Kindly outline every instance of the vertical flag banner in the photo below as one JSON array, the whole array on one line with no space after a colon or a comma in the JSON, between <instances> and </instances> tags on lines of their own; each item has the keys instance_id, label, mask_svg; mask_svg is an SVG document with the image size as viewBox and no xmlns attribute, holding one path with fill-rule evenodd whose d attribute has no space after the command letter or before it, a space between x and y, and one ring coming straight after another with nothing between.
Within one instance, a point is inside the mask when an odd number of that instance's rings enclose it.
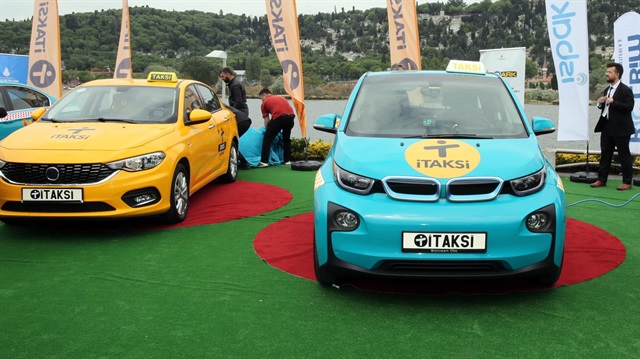
<instances>
[{"instance_id":1,"label":"vertical flag banner","mask_svg":"<svg viewBox=\"0 0 640 359\"><path fill-rule=\"evenodd\" d=\"M35 2L30 45L28 73L28 84L38 88L57 98L61 97L62 93L62 81L60 37L59 21L57 0L36 0Z\"/></svg>"},{"instance_id":2,"label":"vertical flag banner","mask_svg":"<svg viewBox=\"0 0 640 359\"><path fill-rule=\"evenodd\" d=\"M546 16L551 48L555 66L559 95L558 141L579 140L589 140L589 66L588 39L587 14L587 0L545 0Z\"/></svg>"},{"instance_id":3,"label":"vertical flag banner","mask_svg":"<svg viewBox=\"0 0 640 359\"><path fill-rule=\"evenodd\" d=\"M306 112L304 102L304 92L301 55L299 30L295 0L266 0L267 17L268 19L272 43L283 70L283 78L285 90L291 97L299 120L302 136L306 139Z\"/></svg>"},{"instance_id":4,"label":"vertical flag banner","mask_svg":"<svg viewBox=\"0 0 640 359\"><path fill-rule=\"evenodd\" d=\"M633 90L635 101L632 116L636 130L630 141L630 149L632 153L640 153L640 139L639 135L640 131L640 14L633 12L627 12L618 18L614 23L615 55L615 61L623 65L624 70L621 81L629 86Z\"/></svg>"},{"instance_id":5,"label":"vertical flag banner","mask_svg":"<svg viewBox=\"0 0 640 359\"><path fill-rule=\"evenodd\" d=\"M521 104L524 105L525 70L526 68L526 47L519 47L517 48L492 49L480 50L480 60L485 66L487 72L499 73L511 87L514 92L517 96Z\"/></svg>"},{"instance_id":6,"label":"vertical flag banner","mask_svg":"<svg viewBox=\"0 0 640 359\"><path fill-rule=\"evenodd\" d=\"M132 71L130 39L130 22L128 0L123 0L122 19L120 37L117 56L116 65L114 72L114 78L125 78L132 79Z\"/></svg>"},{"instance_id":7,"label":"vertical flag banner","mask_svg":"<svg viewBox=\"0 0 640 359\"><path fill-rule=\"evenodd\" d=\"M391 64L400 63L406 70L421 70L421 61L419 39L417 15L417 2L414 0L387 0L391 62Z\"/></svg>"}]
</instances>

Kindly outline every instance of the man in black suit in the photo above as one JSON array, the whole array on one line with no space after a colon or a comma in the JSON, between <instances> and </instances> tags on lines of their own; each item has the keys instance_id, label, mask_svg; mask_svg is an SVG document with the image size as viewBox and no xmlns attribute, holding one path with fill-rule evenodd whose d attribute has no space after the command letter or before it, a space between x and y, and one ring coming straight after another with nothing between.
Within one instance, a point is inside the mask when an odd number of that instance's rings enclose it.
<instances>
[{"instance_id":1,"label":"man in black suit","mask_svg":"<svg viewBox=\"0 0 640 359\"><path fill-rule=\"evenodd\" d=\"M622 185L616 188L620 190L628 190L632 189L633 167L633 159L630 153L629 141L631 136L635 133L635 128L631 114L634 107L634 95L631 89L620 81L624 70L622 65L618 63L607 64L606 80L610 85L597 101L597 105L602 111L594 132L601 132L600 144L601 152L597 181L591 184L591 187L605 187L611 166L614 149L617 148L622 170Z\"/></svg>"}]
</instances>

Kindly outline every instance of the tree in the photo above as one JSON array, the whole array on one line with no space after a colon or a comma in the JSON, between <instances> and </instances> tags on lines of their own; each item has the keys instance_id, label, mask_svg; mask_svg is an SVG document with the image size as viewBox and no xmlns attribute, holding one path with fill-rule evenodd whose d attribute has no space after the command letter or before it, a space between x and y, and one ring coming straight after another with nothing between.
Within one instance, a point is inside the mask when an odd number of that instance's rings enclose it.
<instances>
[{"instance_id":1,"label":"tree","mask_svg":"<svg viewBox=\"0 0 640 359\"><path fill-rule=\"evenodd\" d=\"M246 64L245 71L247 81L254 82L260 80L261 72L261 59L259 55L255 53L253 53L246 56Z\"/></svg>"},{"instance_id":2,"label":"tree","mask_svg":"<svg viewBox=\"0 0 640 359\"><path fill-rule=\"evenodd\" d=\"M273 79L271 75L267 69L263 69L261 72L260 79L260 83L263 88L267 88L271 86L273 83Z\"/></svg>"},{"instance_id":3,"label":"tree","mask_svg":"<svg viewBox=\"0 0 640 359\"><path fill-rule=\"evenodd\" d=\"M539 73L539 68L537 64L533 61L528 58L526 59L525 70L525 78L529 79L534 77L538 75Z\"/></svg>"},{"instance_id":4,"label":"tree","mask_svg":"<svg viewBox=\"0 0 640 359\"><path fill-rule=\"evenodd\" d=\"M217 68L210 59L200 56L195 56L187 59L182 65L180 69L182 77L187 77L211 85L217 83L219 72L218 66Z\"/></svg>"}]
</instances>

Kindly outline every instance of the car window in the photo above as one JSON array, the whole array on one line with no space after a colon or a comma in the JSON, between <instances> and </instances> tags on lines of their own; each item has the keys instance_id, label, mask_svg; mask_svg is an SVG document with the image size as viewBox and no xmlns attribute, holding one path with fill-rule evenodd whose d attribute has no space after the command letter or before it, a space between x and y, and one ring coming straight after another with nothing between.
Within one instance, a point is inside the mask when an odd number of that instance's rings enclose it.
<instances>
[{"instance_id":1,"label":"car window","mask_svg":"<svg viewBox=\"0 0 640 359\"><path fill-rule=\"evenodd\" d=\"M195 85L201 97L205 104L205 109L210 112L215 112L222 108L221 107L220 102L216 94L209 88L200 84Z\"/></svg>"},{"instance_id":2,"label":"car window","mask_svg":"<svg viewBox=\"0 0 640 359\"><path fill-rule=\"evenodd\" d=\"M6 86L5 88L12 104L14 110L18 110L25 109L43 107L50 106L50 102L49 98L45 95L37 91L28 88L17 86Z\"/></svg>"},{"instance_id":3,"label":"car window","mask_svg":"<svg viewBox=\"0 0 640 359\"><path fill-rule=\"evenodd\" d=\"M176 90L172 88L145 86L88 86L74 89L60 100L47 112L45 120L50 119L63 122L109 120L124 120L134 123L166 123L175 122L177 118L176 105Z\"/></svg>"},{"instance_id":4,"label":"car window","mask_svg":"<svg viewBox=\"0 0 640 359\"><path fill-rule=\"evenodd\" d=\"M442 74L380 75L373 74L365 79L357 95L347 123L346 134L356 136L399 137L475 135L479 137L502 138L515 138L528 136L521 116L507 88L499 78L488 77Z\"/></svg>"},{"instance_id":5,"label":"car window","mask_svg":"<svg viewBox=\"0 0 640 359\"><path fill-rule=\"evenodd\" d=\"M202 102L196 90L194 85L190 85L185 89L184 102L185 110L187 113L192 111L196 109L206 109Z\"/></svg>"}]
</instances>

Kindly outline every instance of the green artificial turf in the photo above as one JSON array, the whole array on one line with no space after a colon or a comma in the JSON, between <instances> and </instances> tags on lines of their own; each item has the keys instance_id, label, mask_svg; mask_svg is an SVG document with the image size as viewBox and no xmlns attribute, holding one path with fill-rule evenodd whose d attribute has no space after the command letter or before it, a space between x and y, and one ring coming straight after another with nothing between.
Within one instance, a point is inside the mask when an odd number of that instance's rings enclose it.
<instances>
[{"instance_id":1,"label":"green artificial turf","mask_svg":"<svg viewBox=\"0 0 640 359\"><path fill-rule=\"evenodd\" d=\"M621 208L591 201L570 205L589 198L619 205L640 192L636 187L631 191L615 191L616 181L611 180L609 187L596 189L565 179L569 217L598 225L621 239L628 250L625 262L613 271L590 281L551 290L495 295L416 296L362 291L348 287L328 290L309 280L287 274L263 262L254 252L252 240L264 227L286 217L312 211L314 172L291 171L287 166L242 171L239 179L273 184L288 189L294 198L287 206L260 216L216 224L164 230L139 230L122 223L91 226L55 225L19 227L0 225L0 358L412 358L636 358L640 352L640 305L640 266L637 230L640 211L640 198Z\"/></svg>"}]
</instances>

